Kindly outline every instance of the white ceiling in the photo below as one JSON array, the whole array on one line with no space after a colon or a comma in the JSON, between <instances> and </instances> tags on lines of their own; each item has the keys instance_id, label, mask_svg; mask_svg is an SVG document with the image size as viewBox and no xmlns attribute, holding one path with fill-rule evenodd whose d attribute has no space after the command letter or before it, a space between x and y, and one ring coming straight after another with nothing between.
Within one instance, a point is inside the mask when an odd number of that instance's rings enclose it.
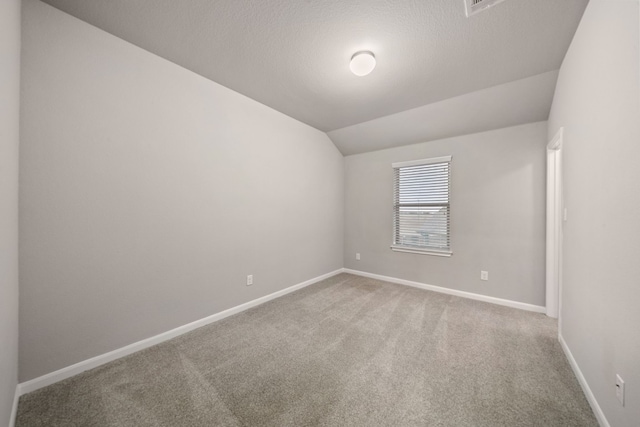
<instances>
[{"instance_id":1,"label":"white ceiling","mask_svg":"<svg viewBox=\"0 0 640 427\"><path fill-rule=\"evenodd\" d=\"M69 0L43 0L49 4L132 43L321 130L328 132L347 127L343 132L331 132L330 136L349 134L351 126L407 110L558 69L565 54L588 0L508 0L470 18L465 17L464 0ZM359 78L350 73L348 65L351 55L358 50L373 50L379 63L371 75ZM538 114L539 105L534 105L530 115Z\"/></svg>"},{"instance_id":2,"label":"white ceiling","mask_svg":"<svg viewBox=\"0 0 640 427\"><path fill-rule=\"evenodd\" d=\"M558 75L556 70L437 102L329 132L329 136L344 156L348 155L473 133L547 120L554 93Z\"/></svg>"}]
</instances>

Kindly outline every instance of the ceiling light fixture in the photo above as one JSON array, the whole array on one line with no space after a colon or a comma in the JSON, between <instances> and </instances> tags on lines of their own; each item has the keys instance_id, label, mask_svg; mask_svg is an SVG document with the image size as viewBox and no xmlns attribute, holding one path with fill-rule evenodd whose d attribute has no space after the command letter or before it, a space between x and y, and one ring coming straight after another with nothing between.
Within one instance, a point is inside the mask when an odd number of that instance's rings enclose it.
<instances>
[{"instance_id":1,"label":"ceiling light fixture","mask_svg":"<svg viewBox=\"0 0 640 427\"><path fill-rule=\"evenodd\" d=\"M367 75L372 72L376 65L376 61L375 57L373 53L369 51L359 51L354 54L351 59L350 66L350 70L357 76L363 76Z\"/></svg>"}]
</instances>

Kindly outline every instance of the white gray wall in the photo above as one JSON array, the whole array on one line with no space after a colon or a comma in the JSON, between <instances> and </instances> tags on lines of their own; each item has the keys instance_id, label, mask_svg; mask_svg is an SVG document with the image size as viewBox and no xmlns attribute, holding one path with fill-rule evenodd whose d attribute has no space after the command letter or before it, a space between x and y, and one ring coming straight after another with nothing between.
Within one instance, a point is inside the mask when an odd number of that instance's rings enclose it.
<instances>
[{"instance_id":1,"label":"white gray wall","mask_svg":"<svg viewBox=\"0 0 640 427\"><path fill-rule=\"evenodd\" d=\"M22 382L343 267L343 158L325 134L39 2L28 0L24 3L22 139L20 182L21 235L20 378ZM246 275L254 274L254 286L246 287Z\"/></svg>"},{"instance_id":2,"label":"white gray wall","mask_svg":"<svg viewBox=\"0 0 640 427\"><path fill-rule=\"evenodd\" d=\"M2 0L0 4L0 425L6 425L9 421L17 383L18 363L18 166L20 75L20 0Z\"/></svg>"},{"instance_id":3,"label":"white gray wall","mask_svg":"<svg viewBox=\"0 0 640 427\"><path fill-rule=\"evenodd\" d=\"M549 121L549 138L564 126L564 189L568 220L564 224L564 266L562 298L562 334L611 426L637 426L640 419L640 124L640 35L639 31L640 13L637 0L591 0L562 66ZM623 409L616 399L615 388L615 373L620 374L626 382L626 404Z\"/></svg>"},{"instance_id":4,"label":"white gray wall","mask_svg":"<svg viewBox=\"0 0 640 427\"><path fill-rule=\"evenodd\" d=\"M545 213L545 174L547 126L546 121L519 126L345 157L345 267L357 270L537 305L544 305ZM451 206L451 240L453 255L449 258L392 251L392 163L441 156L452 155ZM489 270L489 281L480 281L480 270ZM355 261L355 252L361 253L361 261Z\"/></svg>"}]
</instances>

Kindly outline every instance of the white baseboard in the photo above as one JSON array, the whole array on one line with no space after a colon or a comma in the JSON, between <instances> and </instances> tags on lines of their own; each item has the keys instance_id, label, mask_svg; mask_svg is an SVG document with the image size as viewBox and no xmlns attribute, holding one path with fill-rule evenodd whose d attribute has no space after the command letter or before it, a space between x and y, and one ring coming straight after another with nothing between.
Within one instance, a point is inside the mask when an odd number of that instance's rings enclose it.
<instances>
[{"instance_id":1,"label":"white baseboard","mask_svg":"<svg viewBox=\"0 0 640 427\"><path fill-rule=\"evenodd\" d=\"M344 272L365 277L418 288L456 296L495 304L525 310L540 313L546 313L545 307L541 306L509 300L458 290L431 285L413 281L386 276L344 268Z\"/></svg>"},{"instance_id":2,"label":"white baseboard","mask_svg":"<svg viewBox=\"0 0 640 427\"><path fill-rule=\"evenodd\" d=\"M586 397L601 427L611 427L597 401L586 380L579 367L568 346L561 333L558 334L558 339L565 354L574 373L577 378Z\"/></svg>"},{"instance_id":3,"label":"white baseboard","mask_svg":"<svg viewBox=\"0 0 640 427\"><path fill-rule=\"evenodd\" d=\"M18 404L20 396L20 392L19 385L17 385L15 391L13 404L8 427L14 427L16 422Z\"/></svg>"},{"instance_id":4,"label":"white baseboard","mask_svg":"<svg viewBox=\"0 0 640 427\"><path fill-rule=\"evenodd\" d=\"M19 384L17 388L18 397L55 383L136 352L158 344L196 329L259 305L343 272L343 268L334 271L314 278L262 297L212 315L157 335L109 352L75 364L25 382Z\"/></svg>"}]
</instances>

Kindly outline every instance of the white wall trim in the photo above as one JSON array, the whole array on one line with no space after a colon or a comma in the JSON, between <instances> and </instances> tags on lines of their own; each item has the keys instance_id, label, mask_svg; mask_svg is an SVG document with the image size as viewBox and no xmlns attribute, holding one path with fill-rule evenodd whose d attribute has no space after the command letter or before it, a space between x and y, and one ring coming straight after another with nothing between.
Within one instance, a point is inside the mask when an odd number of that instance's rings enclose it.
<instances>
[{"instance_id":1,"label":"white wall trim","mask_svg":"<svg viewBox=\"0 0 640 427\"><path fill-rule=\"evenodd\" d=\"M453 252L449 250L449 251L438 250L432 249L422 249L411 247L404 246L400 245L390 245L391 250L398 252L413 253L424 255L430 255L444 257L448 257L452 256Z\"/></svg>"},{"instance_id":2,"label":"white wall trim","mask_svg":"<svg viewBox=\"0 0 640 427\"><path fill-rule=\"evenodd\" d=\"M389 282L418 288L456 296L476 300L495 304L539 313L546 313L545 307L541 306L509 300L463 291L426 284L418 282L386 276L345 268L344 272L352 274L375 279Z\"/></svg>"},{"instance_id":3,"label":"white wall trim","mask_svg":"<svg viewBox=\"0 0 640 427\"><path fill-rule=\"evenodd\" d=\"M549 150L557 150L561 148L562 146L563 141L564 127L560 127L559 129L554 136L549 142L547 146L548 151Z\"/></svg>"},{"instance_id":4,"label":"white wall trim","mask_svg":"<svg viewBox=\"0 0 640 427\"><path fill-rule=\"evenodd\" d=\"M399 162L392 163L392 168L397 168L413 166L418 166L438 163L451 162L453 156L444 156L440 157L425 159L407 161Z\"/></svg>"},{"instance_id":5,"label":"white wall trim","mask_svg":"<svg viewBox=\"0 0 640 427\"><path fill-rule=\"evenodd\" d=\"M14 427L16 422L18 404L20 396L20 388L18 384L16 387L12 409L9 421L8 427Z\"/></svg>"},{"instance_id":6,"label":"white wall trim","mask_svg":"<svg viewBox=\"0 0 640 427\"><path fill-rule=\"evenodd\" d=\"M558 319L560 329L561 323L562 252L562 232L563 226L562 212L563 208L562 181L562 152L564 128L560 127L547 146L547 168L546 247L546 271L545 282L547 315Z\"/></svg>"},{"instance_id":7,"label":"white wall trim","mask_svg":"<svg viewBox=\"0 0 640 427\"><path fill-rule=\"evenodd\" d=\"M597 401L586 380L580 369L569 348L561 333L558 334L558 339L565 354L574 373L577 378L586 397L601 427L611 427Z\"/></svg>"},{"instance_id":8,"label":"white wall trim","mask_svg":"<svg viewBox=\"0 0 640 427\"><path fill-rule=\"evenodd\" d=\"M75 364L19 384L16 393L18 397L63 380L131 354L166 341L201 327L267 302L323 280L343 272L342 268L284 289L231 308L201 319L112 351Z\"/></svg>"}]
</instances>

